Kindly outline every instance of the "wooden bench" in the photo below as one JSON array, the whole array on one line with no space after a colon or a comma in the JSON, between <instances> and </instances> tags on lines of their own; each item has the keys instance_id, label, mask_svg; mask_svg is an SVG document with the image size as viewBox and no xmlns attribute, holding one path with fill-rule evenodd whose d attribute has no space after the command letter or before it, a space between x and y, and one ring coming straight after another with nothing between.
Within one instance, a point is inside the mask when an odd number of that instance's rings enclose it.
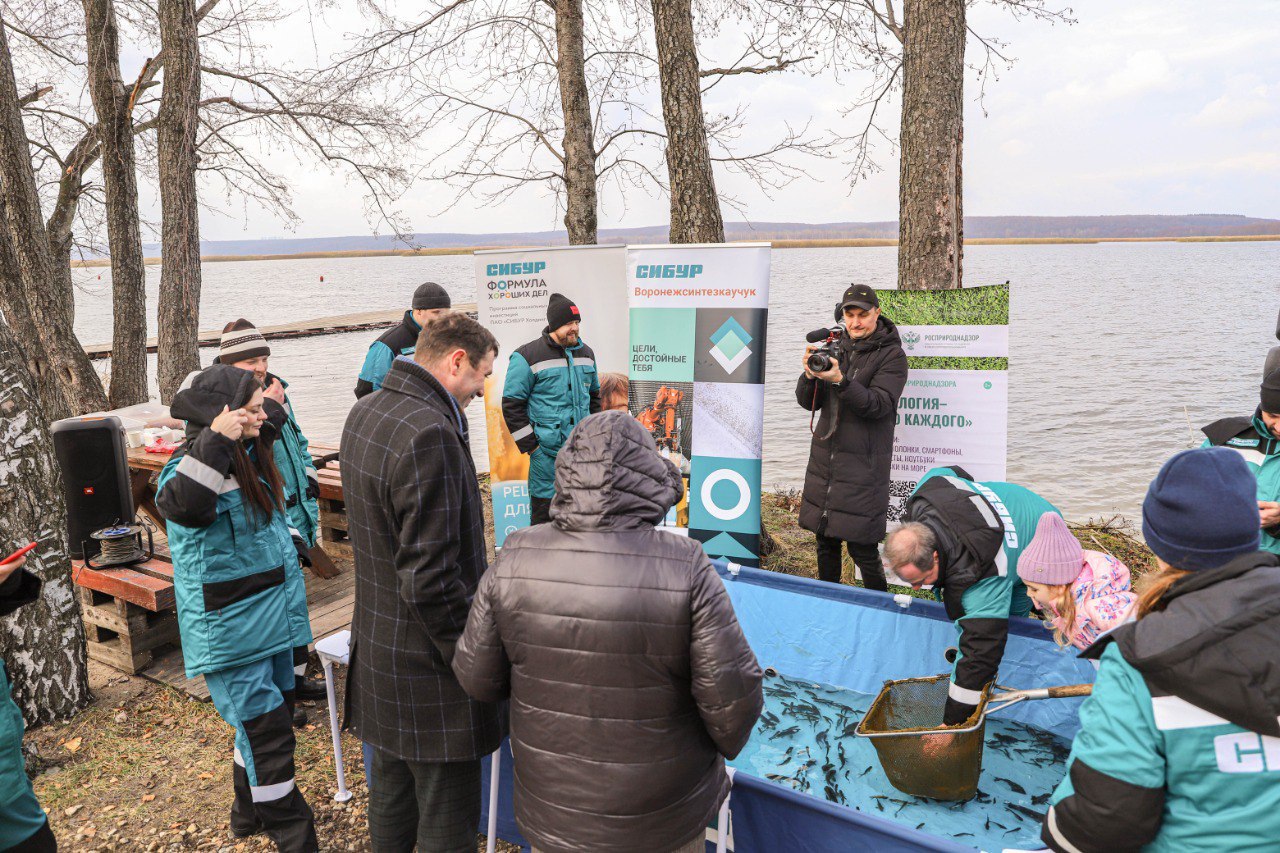
<instances>
[{"instance_id":1,"label":"wooden bench","mask_svg":"<svg viewBox=\"0 0 1280 853\"><path fill-rule=\"evenodd\" d=\"M330 462L329 466L318 472L320 486L319 507L320 539L323 548L331 557L353 559L353 551L350 543L348 522L339 468L337 462Z\"/></svg>"},{"instance_id":2,"label":"wooden bench","mask_svg":"<svg viewBox=\"0 0 1280 853\"><path fill-rule=\"evenodd\" d=\"M329 462L326 467L321 467L321 460L338 452L338 446L322 443L311 443L309 450L318 467L321 492L319 498L320 522L319 543L332 558L352 558L339 464L335 461ZM164 521L154 503L155 491L151 480L169 462L170 454L148 453L139 447L128 450L128 456L135 506L152 517L163 531Z\"/></svg>"},{"instance_id":3,"label":"wooden bench","mask_svg":"<svg viewBox=\"0 0 1280 853\"><path fill-rule=\"evenodd\" d=\"M81 561L73 561L73 574L85 626L88 656L132 675L151 664L153 650L162 645L177 643L179 639L172 565L164 560L154 558L140 565L112 568L89 568Z\"/></svg>"}]
</instances>

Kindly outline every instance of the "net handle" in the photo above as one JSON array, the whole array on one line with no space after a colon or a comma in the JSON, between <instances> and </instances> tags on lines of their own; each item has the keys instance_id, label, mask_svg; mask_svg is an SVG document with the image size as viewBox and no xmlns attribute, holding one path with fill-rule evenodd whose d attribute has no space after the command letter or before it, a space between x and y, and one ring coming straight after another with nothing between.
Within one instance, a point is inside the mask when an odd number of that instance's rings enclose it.
<instances>
[{"instance_id":1,"label":"net handle","mask_svg":"<svg viewBox=\"0 0 1280 853\"><path fill-rule=\"evenodd\" d=\"M984 710L984 716L998 712L1022 701L1056 698L1084 697L1092 694L1092 684L1077 684L1019 690L1015 690L996 685L996 689L1004 692L994 694Z\"/></svg>"}]
</instances>

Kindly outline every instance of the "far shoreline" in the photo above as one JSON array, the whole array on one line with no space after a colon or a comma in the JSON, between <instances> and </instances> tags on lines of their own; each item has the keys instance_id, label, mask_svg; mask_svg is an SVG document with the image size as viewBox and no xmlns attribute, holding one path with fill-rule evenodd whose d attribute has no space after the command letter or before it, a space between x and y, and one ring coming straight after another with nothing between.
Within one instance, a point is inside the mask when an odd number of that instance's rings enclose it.
<instances>
[{"instance_id":1,"label":"far shoreline","mask_svg":"<svg viewBox=\"0 0 1280 853\"><path fill-rule=\"evenodd\" d=\"M412 249L375 249L239 255L206 255L201 258L202 263L315 259L468 255L480 251L551 248L549 245L525 246L477 246L435 247ZM1155 243L1160 242L1185 243L1280 242L1280 234L1268 235L1157 237L1014 238L977 238L964 240L965 246L1000 245L1081 245L1108 243ZM894 238L833 238L829 239L792 239L768 241L774 249L842 248L893 247L899 242ZM110 258L71 260L71 268L110 267ZM148 265L159 265L161 257L148 257L143 260Z\"/></svg>"}]
</instances>

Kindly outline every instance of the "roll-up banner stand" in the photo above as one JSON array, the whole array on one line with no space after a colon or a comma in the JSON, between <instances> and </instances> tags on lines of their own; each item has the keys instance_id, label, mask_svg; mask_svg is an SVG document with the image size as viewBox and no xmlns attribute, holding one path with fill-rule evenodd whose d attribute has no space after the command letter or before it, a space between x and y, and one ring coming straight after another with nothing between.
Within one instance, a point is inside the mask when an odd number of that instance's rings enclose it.
<instances>
[{"instance_id":1,"label":"roll-up banner stand","mask_svg":"<svg viewBox=\"0 0 1280 853\"><path fill-rule=\"evenodd\" d=\"M664 527L699 539L708 555L751 566L759 566L761 466L765 364L771 245L762 244L655 246L628 247L626 269L630 303L630 410L653 435L660 451L680 467L686 481L686 498L668 514Z\"/></svg>"},{"instance_id":2,"label":"roll-up banner stand","mask_svg":"<svg viewBox=\"0 0 1280 853\"><path fill-rule=\"evenodd\" d=\"M897 324L909 365L908 380L899 404L895 431L889 518L899 519L903 505L923 473L936 466L962 465L976 480L1005 481L1008 425L1009 313L1010 288L1008 284L941 291L882 290L878 293L883 313Z\"/></svg>"},{"instance_id":3,"label":"roll-up banner stand","mask_svg":"<svg viewBox=\"0 0 1280 853\"><path fill-rule=\"evenodd\" d=\"M580 338L594 350L601 377L610 372L626 373L628 349L627 291L625 269L626 248L622 246L587 246L517 250L482 251L474 253L479 321L494 334L501 348L491 377L485 382L484 397L496 547L501 547L507 535L529 525L530 513L527 485L529 456L518 451L502 416L502 394L510 356L519 346L542 337L547 325L546 313L551 293L564 294L579 307L582 317Z\"/></svg>"}]
</instances>

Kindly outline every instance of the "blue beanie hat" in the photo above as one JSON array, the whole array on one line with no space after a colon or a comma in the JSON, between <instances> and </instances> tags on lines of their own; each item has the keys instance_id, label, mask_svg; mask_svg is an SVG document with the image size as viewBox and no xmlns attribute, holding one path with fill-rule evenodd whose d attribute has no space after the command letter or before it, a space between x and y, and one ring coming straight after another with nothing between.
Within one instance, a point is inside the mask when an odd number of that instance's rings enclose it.
<instances>
[{"instance_id":1,"label":"blue beanie hat","mask_svg":"<svg viewBox=\"0 0 1280 853\"><path fill-rule=\"evenodd\" d=\"M1175 568L1191 571L1219 568L1238 556L1260 550L1260 517L1256 496L1256 481L1243 459L1234 451L1221 447L1181 451L1167 460L1151 484L1143 503L1143 534L1150 549L1164 562Z\"/></svg>"}]
</instances>

